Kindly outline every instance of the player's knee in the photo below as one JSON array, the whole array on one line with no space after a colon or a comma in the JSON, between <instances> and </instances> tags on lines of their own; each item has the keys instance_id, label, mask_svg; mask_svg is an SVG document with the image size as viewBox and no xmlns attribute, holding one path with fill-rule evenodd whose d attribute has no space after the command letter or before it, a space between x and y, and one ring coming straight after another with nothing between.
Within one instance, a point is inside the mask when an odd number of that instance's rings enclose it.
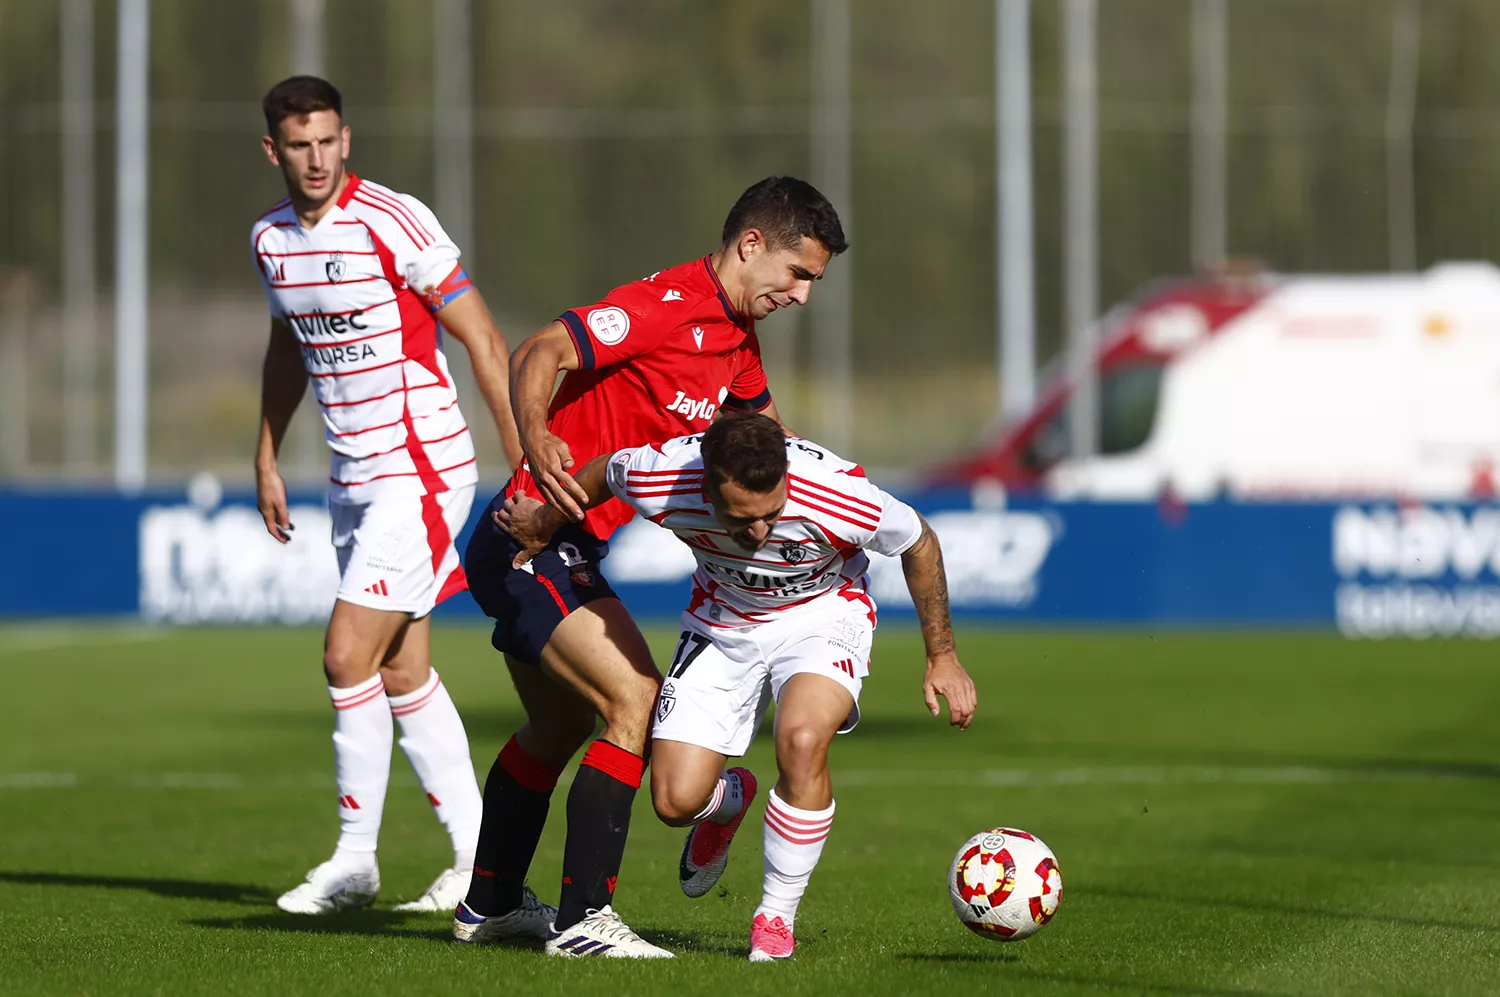
<instances>
[{"instance_id":1,"label":"player's knee","mask_svg":"<svg viewBox=\"0 0 1500 997\"><path fill-rule=\"evenodd\" d=\"M705 793L681 783L665 779L657 779L654 772L651 786L653 806L658 817L666 825L677 827L690 825L706 806L712 791Z\"/></svg>"},{"instance_id":2,"label":"player's knee","mask_svg":"<svg viewBox=\"0 0 1500 997\"><path fill-rule=\"evenodd\" d=\"M797 725L776 732L778 764L787 775L807 775L820 771L826 767L826 758L829 739L825 732L810 726Z\"/></svg>"},{"instance_id":3,"label":"player's knee","mask_svg":"<svg viewBox=\"0 0 1500 997\"><path fill-rule=\"evenodd\" d=\"M352 650L337 643L332 643L325 649L323 662L326 677L329 685L335 688L348 688L367 680L375 673L369 663L356 654Z\"/></svg>"}]
</instances>

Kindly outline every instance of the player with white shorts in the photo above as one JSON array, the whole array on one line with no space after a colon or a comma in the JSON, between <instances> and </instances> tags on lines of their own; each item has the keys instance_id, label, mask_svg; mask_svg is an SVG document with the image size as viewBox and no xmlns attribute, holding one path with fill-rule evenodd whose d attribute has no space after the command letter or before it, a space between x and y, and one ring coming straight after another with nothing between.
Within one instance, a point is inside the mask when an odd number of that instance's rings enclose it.
<instances>
[{"instance_id":1,"label":"player with white shorts","mask_svg":"<svg viewBox=\"0 0 1500 997\"><path fill-rule=\"evenodd\" d=\"M724 771L726 760L746 752L771 701L777 703L775 735L779 780L768 796L763 835L765 865L762 898L751 922L751 962L791 957L795 914L833 822L834 804L826 754L834 735L858 723L860 689L867 674L877 610L868 592L868 551L900 557L927 647L924 699L935 717L939 694L948 700L951 724L967 728L976 704L974 686L954 651L944 573L937 538L916 512L867 481L862 469L809 442L786 437L781 425L763 415L725 413L702 434L595 458L575 476L591 507L615 496L692 547L698 564L683 627L659 695L652 737L652 795L659 818L674 826L692 825L678 869L681 887L692 898L706 894L726 867L729 845L758 789L754 775L742 766ZM499 517L520 547L517 566L542 549L565 520L551 507L513 495Z\"/></svg>"},{"instance_id":2,"label":"player with white shorts","mask_svg":"<svg viewBox=\"0 0 1500 997\"><path fill-rule=\"evenodd\" d=\"M685 614L682 633L659 698L652 734L654 740L669 740L698 745L728 757L745 755L771 703L779 700L781 690L794 675L807 673L826 677L846 689L854 704L836 733L851 732L859 722L859 695L866 676L874 630L865 605L844 603L813 607L753 627L713 629Z\"/></svg>"},{"instance_id":3,"label":"player with white shorts","mask_svg":"<svg viewBox=\"0 0 1500 997\"><path fill-rule=\"evenodd\" d=\"M466 525L476 489L471 483L431 495L398 494L365 503L348 503L330 499L333 544L337 555L341 580L337 600L380 611L405 613L419 619L427 616L440 601L463 589L460 559L453 540ZM441 533L448 538L447 543L435 543L427 520L441 518Z\"/></svg>"},{"instance_id":4,"label":"player with white shorts","mask_svg":"<svg viewBox=\"0 0 1500 997\"><path fill-rule=\"evenodd\" d=\"M468 518L477 479L474 446L443 351L443 330L462 342L511 462L520 461L520 446L508 396L508 348L458 260L459 251L423 203L345 171L351 143L338 91L325 80L301 75L274 86L264 99L266 158L282 172L288 196L259 219L252 230L253 253L271 311L270 338L263 366L260 434L256 459L258 503L269 534L283 544L294 536L277 458L289 421L311 382L332 454L329 499L341 581L325 640L323 665L335 714L333 738L341 831L333 856L277 901L281 910L317 915L372 903L381 884L375 855L396 734L453 846L453 859L422 896L397 909L451 911L467 891L483 808L462 722L430 659L430 613L437 604L468 587L454 542ZM533 902L513 926L517 933L544 934L551 910Z\"/></svg>"}]
</instances>

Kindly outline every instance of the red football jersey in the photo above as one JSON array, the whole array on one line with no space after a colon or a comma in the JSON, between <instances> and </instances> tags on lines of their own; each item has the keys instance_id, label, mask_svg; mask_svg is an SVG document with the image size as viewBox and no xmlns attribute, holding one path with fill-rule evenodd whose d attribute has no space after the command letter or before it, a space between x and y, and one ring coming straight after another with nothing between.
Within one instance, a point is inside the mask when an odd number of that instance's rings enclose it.
<instances>
[{"instance_id":1,"label":"red football jersey","mask_svg":"<svg viewBox=\"0 0 1500 997\"><path fill-rule=\"evenodd\" d=\"M707 256L620 287L594 306L568 310L560 318L571 333L581 368L567 373L551 404L548 420L550 430L569 445L576 472L594 457L702 432L722 405L759 410L771 402L752 319L735 312ZM613 498L586 514L584 529L604 540L633 517L633 509ZM513 475L511 489L541 497L525 464Z\"/></svg>"}]
</instances>

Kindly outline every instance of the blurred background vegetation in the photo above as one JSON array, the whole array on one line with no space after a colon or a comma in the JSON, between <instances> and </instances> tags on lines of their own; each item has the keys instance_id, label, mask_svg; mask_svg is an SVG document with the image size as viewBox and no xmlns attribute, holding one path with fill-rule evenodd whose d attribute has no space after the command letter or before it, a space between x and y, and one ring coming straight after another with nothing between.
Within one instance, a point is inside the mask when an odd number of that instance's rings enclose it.
<instances>
[{"instance_id":1,"label":"blurred background vegetation","mask_svg":"<svg viewBox=\"0 0 1500 997\"><path fill-rule=\"evenodd\" d=\"M813 60L809 0L692 4L654 0L472 0L472 25L444 23L428 0L326 0L326 73L343 91L354 136L353 171L435 203L434 59L445 36L473 39L474 205L468 267L512 342L620 283L712 250L726 210L744 187L770 173L809 175ZM851 457L904 473L970 445L995 425L995 10L992 0L852 0L852 197L844 211L854 249L835 265L852 273L857 408ZM284 191L259 150L261 93L292 70L288 0L153 0L151 7L151 473L168 478L207 468L243 481L249 475L266 320L246 241L252 221ZM1286 272L1387 270L1386 133L1394 0L1230 0L1228 250ZM97 465L63 467L58 313L62 282L59 0L0 0L0 332L11 455L0 476L107 475L109 435L115 4L95 3L97 266L100 280ZM1190 272L1190 0L1104 0L1099 5L1100 301L1106 308L1153 278ZM1490 0L1423 0L1415 125L1416 263L1490 257L1500 233L1500 204L1493 191L1500 161L1500 5ZM1031 28L1039 356L1050 357L1061 347L1061 80L1058 2L1033 0ZM818 331L817 294L810 309L761 324L773 389L793 424L816 437L809 344ZM327 473L311 411L305 407L287 464L312 485ZM479 431L483 474L495 480L507 473L490 429ZM468 391L465 407L476 426L486 421L477 394Z\"/></svg>"}]
</instances>

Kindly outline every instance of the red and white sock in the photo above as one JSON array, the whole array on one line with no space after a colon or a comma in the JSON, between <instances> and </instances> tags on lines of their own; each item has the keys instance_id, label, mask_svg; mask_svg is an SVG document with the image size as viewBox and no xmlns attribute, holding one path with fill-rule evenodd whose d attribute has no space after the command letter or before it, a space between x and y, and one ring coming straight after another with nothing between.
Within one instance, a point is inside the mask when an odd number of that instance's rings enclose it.
<instances>
[{"instance_id":1,"label":"red and white sock","mask_svg":"<svg viewBox=\"0 0 1500 997\"><path fill-rule=\"evenodd\" d=\"M835 803L820 811L803 810L786 804L773 789L768 796L763 835L764 861L763 896L755 914L765 913L768 919L780 916L788 926L793 925L797 909L819 859L833 820Z\"/></svg>"},{"instance_id":2,"label":"red and white sock","mask_svg":"<svg viewBox=\"0 0 1500 997\"><path fill-rule=\"evenodd\" d=\"M475 778L466 731L454 703L436 671L431 669L428 679L419 689L402 696L388 697L389 711L401 727L400 745L410 761L439 819L450 834L455 854L454 868L467 869L472 868L483 810L482 798Z\"/></svg>"},{"instance_id":3,"label":"red and white sock","mask_svg":"<svg viewBox=\"0 0 1500 997\"><path fill-rule=\"evenodd\" d=\"M335 727L333 737L341 830L334 860L351 867L361 868L373 866L389 777L393 736L391 713L385 699L382 677L378 674L352 688L328 688L335 711Z\"/></svg>"},{"instance_id":4,"label":"red and white sock","mask_svg":"<svg viewBox=\"0 0 1500 997\"><path fill-rule=\"evenodd\" d=\"M743 786L738 772L722 773L706 806L694 819L694 823L706 820L722 824L727 823L740 813L743 803Z\"/></svg>"}]
</instances>

